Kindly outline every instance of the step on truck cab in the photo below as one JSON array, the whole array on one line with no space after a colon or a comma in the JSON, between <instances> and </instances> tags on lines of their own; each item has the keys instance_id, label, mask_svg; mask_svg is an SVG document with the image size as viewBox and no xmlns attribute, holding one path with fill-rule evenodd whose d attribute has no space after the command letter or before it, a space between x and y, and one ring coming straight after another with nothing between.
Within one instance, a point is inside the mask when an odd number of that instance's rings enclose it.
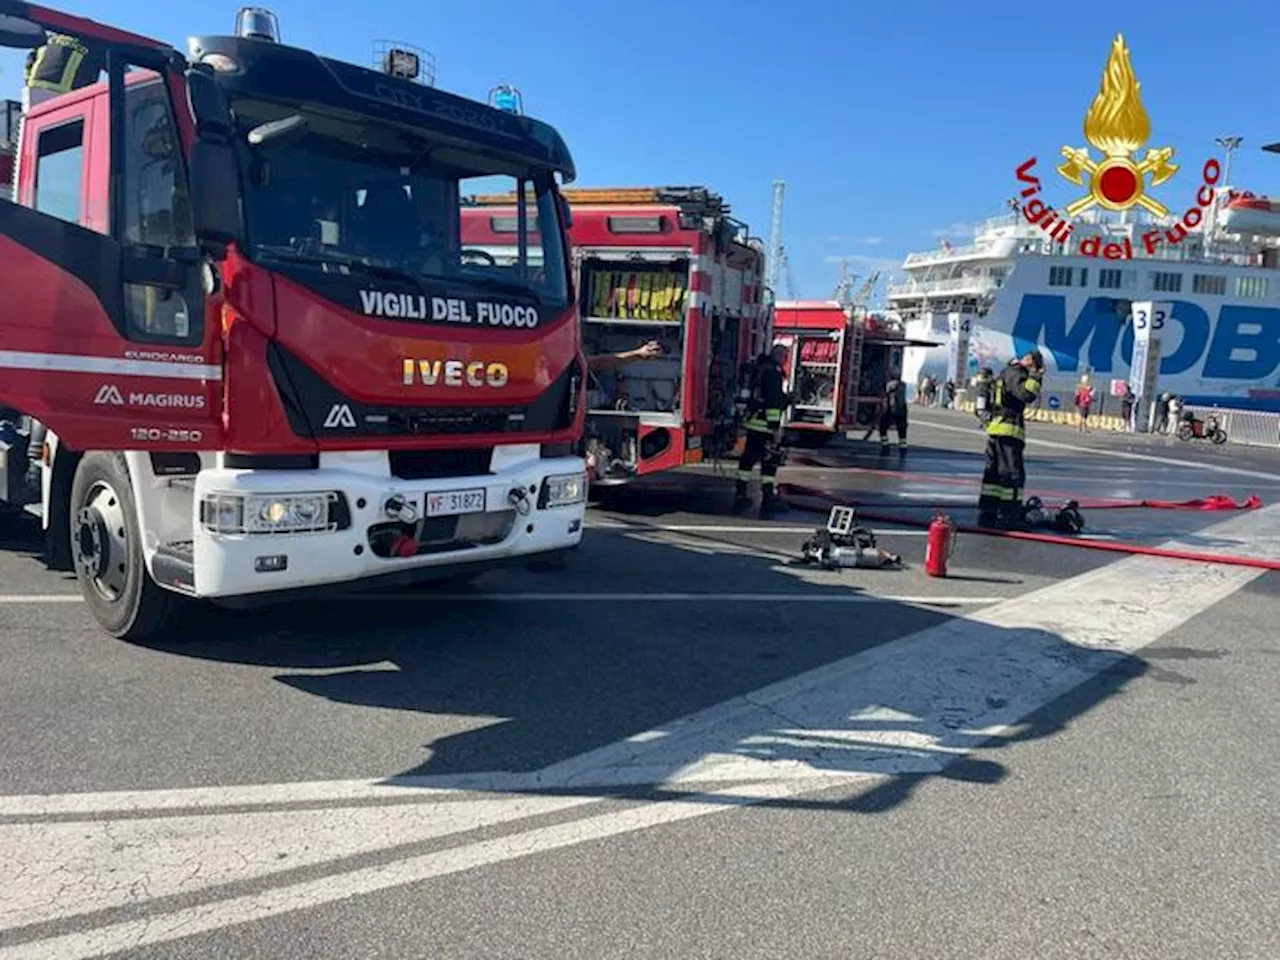
<instances>
[{"instance_id":1,"label":"step on truck cab","mask_svg":"<svg viewBox=\"0 0 1280 960\"><path fill-rule=\"evenodd\" d=\"M584 451L593 488L624 484L635 478L726 454L736 445L735 396L744 365L769 345L771 313L763 293L764 246L742 222L735 220L725 199L704 187L567 188L563 193L571 208L570 239L586 356L597 359L589 373ZM465 211L463 232L469 243L499 258L515 252L514 193L477 198L477 208ZM650 341L658 341L663 354L617 366L598 359L633 350Z\"/></svg>"},{"instance_id":2,"label":"step on truck cab","mask_svg":"<svg viewBox=\"0 0 1280 960\"><path fill-rule=\"evenodd\" d=\"M443 92L420 80L414 49L389 49L377 70L343 63L282 44L273 15L258 8L242 10L235 35L192 38L186 56L165 44L35 5L0 0L0 44L33 50L54 34L73 35L103 63L105 77L32 104L21 125L15 202L0 207L0 502L41 515L50 563L75 569L88 605L105 630L119 637L139 636L168 626L179 598L206 598L232 605L303 589L380 578L463 577L496 563L567 550L581 541L585 504L585 461L576 451L583 427L585 375L557 176L572 181L574 164L559 134L544 123ZM500 262L463 242L459 222L469 194L519 195L514 256Z\"/></svg>"}]
</instances>

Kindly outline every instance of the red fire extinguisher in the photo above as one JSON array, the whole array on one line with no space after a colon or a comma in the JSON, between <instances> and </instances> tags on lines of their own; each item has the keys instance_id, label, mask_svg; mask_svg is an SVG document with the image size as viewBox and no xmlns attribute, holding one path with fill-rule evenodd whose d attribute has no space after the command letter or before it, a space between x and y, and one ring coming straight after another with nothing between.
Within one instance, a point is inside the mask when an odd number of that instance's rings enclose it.
<instances>
[{"instance_id":1,"label":"red fire extinguisher","mask_svg":"<svg viewBox=\"0 0 1280 960\"><path fill-rule=\"evenodd\" d=\"M954 549L955 537L955 526L949 516L942 514L937 514L928 527L927 545L924 568L927 575L937 577L946 577L949 558Z\"/></svg>"}]
</instances>

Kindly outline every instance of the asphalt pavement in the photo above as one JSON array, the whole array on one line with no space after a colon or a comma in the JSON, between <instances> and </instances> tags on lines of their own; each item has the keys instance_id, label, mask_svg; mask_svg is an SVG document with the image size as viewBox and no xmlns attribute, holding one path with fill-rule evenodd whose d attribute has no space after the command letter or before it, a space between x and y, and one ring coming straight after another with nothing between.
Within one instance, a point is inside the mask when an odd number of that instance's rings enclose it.
<instances>
[{"instance_id":1,"label":"asphalt pavement","mask_svg":"<svg viewBox=\"0 0 1280 960\"><path fill-rule=\"evenodd\" d=\"M924 531L873 519L881 544L905 557L905 569L828 572L796 564L801 543L824 516L798 509L774 521L729 516L732 464L680 471L625 491L590 512L588 534L563 571L494 571L465 589L414 588L239 612L205 609L189 620L182 643L125 644L96 631L71 580L37 563L30 528L10 523L0 531L0 863L0 958L624 957L1273 958L1279 955L1276 700L1280 583L1275 572L960 534L947 579L923 575ZM1261 497L1263 510L1232 512L1126 509L1086 511L1087 537L1280 560L1280 452L1031 426L1029 489L1046 497L1184 500L1215 494ZM964 415L914 410L906 456L856 442L794 452L782 478L876 505L877 516L970 518L982 461L982 437Z\"/></svg>"}]
</instances>

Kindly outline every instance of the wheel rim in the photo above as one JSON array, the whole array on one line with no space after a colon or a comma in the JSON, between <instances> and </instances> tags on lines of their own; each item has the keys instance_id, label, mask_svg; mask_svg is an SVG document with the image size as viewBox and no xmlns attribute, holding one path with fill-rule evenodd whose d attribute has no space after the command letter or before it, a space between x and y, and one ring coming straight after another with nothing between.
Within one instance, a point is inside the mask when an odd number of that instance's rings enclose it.
<instances>
[{"instance_id":1,"label":"wheel rim","mask_svg":"<svg viewBox=\"0 0 1280 960\"><path fill-rule=\"evenodd\" d=\"M74 542L75 564L84 582L90 584L103 599L109 602L116 602L124 593L130 559L126 534L124 510L121 498L110 485L98 480L89 489L77 514Z\"/></svg>"}]
</instances>

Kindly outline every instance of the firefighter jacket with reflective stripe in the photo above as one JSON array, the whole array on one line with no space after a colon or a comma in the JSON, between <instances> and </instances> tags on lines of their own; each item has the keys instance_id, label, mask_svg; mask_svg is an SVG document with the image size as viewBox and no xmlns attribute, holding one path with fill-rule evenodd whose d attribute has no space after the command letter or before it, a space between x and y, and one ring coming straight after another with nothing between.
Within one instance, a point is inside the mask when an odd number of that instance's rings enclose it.
<instances>
[{"instance_id":1,"label":"firefighter jacket with reflective stripe","mask_svg":"<svg viewBox=\"0 0 1280 960\"><path fill-rule=\"evenodd\" d=\"M91 49L74 37L53 33L46 44L39 48L29 60L26 81L27 87L49 90L59 94L68 92L97 82L101 71L105 66L105 58L100 51Z\"/></svg>"},{"instance_id":2,"label":"firefighter jacket with reflective stripe","mask_svg":"<svg viewBox=\"0 0 1280 960\"><path fill-rule=\"evenodd\" d=\"M782 369L770 358L761 362L746 413L744 424L745 430L772 433L781 427L783 414L788 403L788 399L783 387Z\"/></svg>"},{"instance_id":3,"label":"firefighter jacket with reflective stripe","mask_svg":"<svg viewBox=\"0 0 1280 960\"><path fill-rule=\"evenodd\" d=\"M992 385L992 417L986 428L988 435L1025 439L1025 409L1039 394L1041 384L1037 376L1017 362L1011 362L995 379Z\"/></svg>"}]
</instances>

